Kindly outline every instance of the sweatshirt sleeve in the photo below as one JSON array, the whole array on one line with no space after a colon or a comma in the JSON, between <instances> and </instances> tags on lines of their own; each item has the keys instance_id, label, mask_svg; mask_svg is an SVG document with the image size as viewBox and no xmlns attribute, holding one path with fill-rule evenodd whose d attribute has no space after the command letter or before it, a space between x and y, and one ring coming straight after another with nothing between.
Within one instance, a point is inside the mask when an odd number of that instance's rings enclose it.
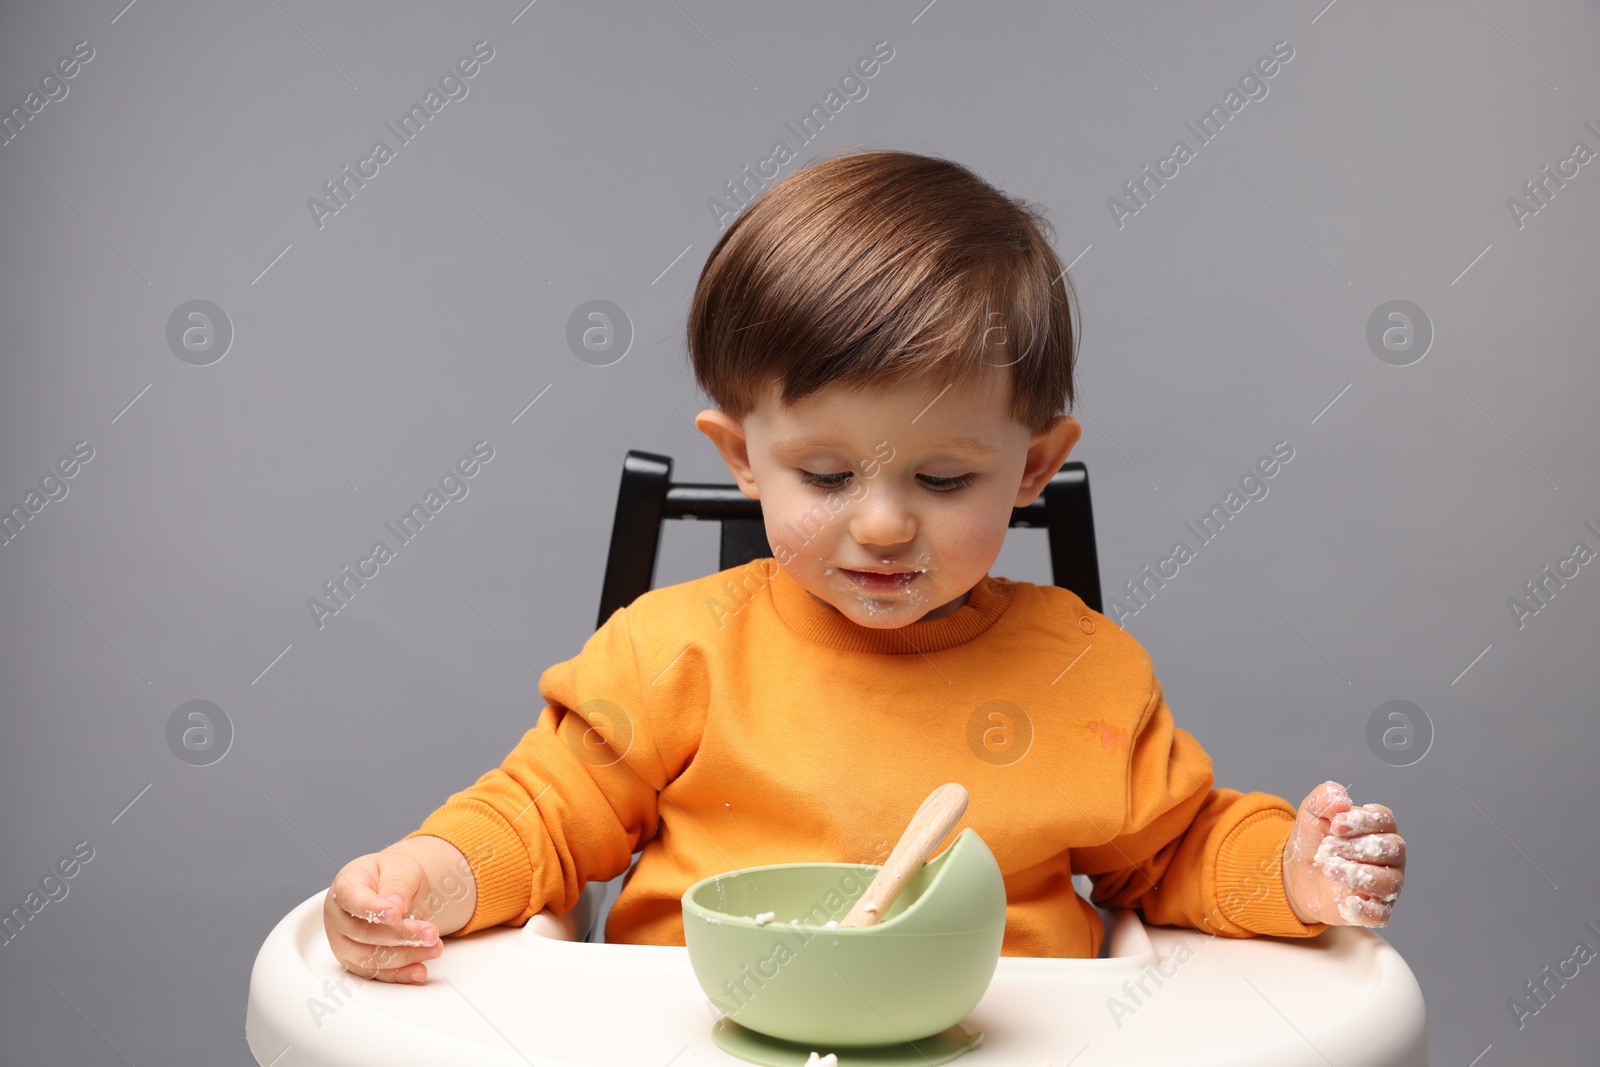
<instances>
[{"instance_id":1,"label":"sweatshirt sleeve","mask_svg":"<svg viewBox=\"0 0 1600 1067\"><path fill-rule=\"evenodd\" d=\"M1102 907L1138 908L1150 923L1194 927L1233 938L1260 934L1308 938L1326 930L1326 923L1302 924L1289 905L1282 882L1281 855L1296 817L1294 806L1271 794L1214 788L1211 759L1189 733L1176 726L1157 679L1131 744L1124 820L1105 844L1071 849L1073 871L1091 876L1093 901Z\"/></svg>"},{"instance_id":2,"label":"sweatshirt sleeve","mask_svg":"<svg viewBox=\"0 0 1600 1067\"><path fill-rule=\"evenodd\" d=\"M627 869L633 854L656 833L660 793L668 778L650 729L627 610L619 609L586 642L579 655L544 671L538 687L546 703L538 720L500 764L436 809L410 837L429 834L447 840L466 856L478 889L474 913L458 935L506 923L520 925L546 907L560 915L573 908L586 882L613 878Z\"/></svg>"}]
</instances>

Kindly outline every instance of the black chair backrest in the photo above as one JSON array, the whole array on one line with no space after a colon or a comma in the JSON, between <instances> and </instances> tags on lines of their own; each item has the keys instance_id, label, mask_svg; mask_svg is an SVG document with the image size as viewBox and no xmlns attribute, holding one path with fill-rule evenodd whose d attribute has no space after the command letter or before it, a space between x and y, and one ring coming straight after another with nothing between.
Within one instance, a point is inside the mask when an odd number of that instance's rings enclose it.
<instances>
[{"instance_id":1,"label":"black chair backrest","mask_svg":"<svg viewBox=\"0 0 1600 1067\"><path fill-rule=\"evenodd\" d=\"M629 450L624 462L597 623L598 629L613 613L653 587L664 519L713 520L721 524L720 571L774 555L766 537L760 502L745 496L734 484L671 482L672 458L638 450ZM1066 462L1032 505L1014 509L1009 526L1047 529L1054 585L1070 589L1097 612L1103 610L1087 470L1082 462Z\"/></svg>"}]
</instances>

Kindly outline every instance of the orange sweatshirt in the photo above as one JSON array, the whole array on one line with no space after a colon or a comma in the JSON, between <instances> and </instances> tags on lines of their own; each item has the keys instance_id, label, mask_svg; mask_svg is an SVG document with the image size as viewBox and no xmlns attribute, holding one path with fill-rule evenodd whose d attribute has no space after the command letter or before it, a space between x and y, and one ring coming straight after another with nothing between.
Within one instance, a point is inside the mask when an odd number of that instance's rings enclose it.
<instances>
[{"instance_id":1,"label":"orange sweatshirt","mask_svg":"<svg viewBox=\"0 0 1600 1067\"><path fill-rule=\"evenodd\" d=\"M971 799L954 832L971 825L992 850L1005 877L1008 905L1003 955L1093 957L1104 934L1097 912L1073 890L1073 873L1089 875L1101 906L1139 908L1150 923L1204 928L1226 936L1312 936L1326 927L1297 920L1282 887L1280 859L1295 809L1277 796L1214 788L1210 758L1189 733L1175 726L1147 654L1131 635L1066 589L985 575L959 610L892 630L865 628L816 600L768 557L693 581L649 591L608 619L575 657L544 670L538 686L547 707L502 763L432 812L416 832L448 840L467 856L477 883L477 907L461 934L572 908L586 882L617 877L643 849L607 920L608 942L684 945L680 897L695 880L737 868L803 861L881 863L927 793L945 782L960 782Z\"/></svg>"}]
</instances>

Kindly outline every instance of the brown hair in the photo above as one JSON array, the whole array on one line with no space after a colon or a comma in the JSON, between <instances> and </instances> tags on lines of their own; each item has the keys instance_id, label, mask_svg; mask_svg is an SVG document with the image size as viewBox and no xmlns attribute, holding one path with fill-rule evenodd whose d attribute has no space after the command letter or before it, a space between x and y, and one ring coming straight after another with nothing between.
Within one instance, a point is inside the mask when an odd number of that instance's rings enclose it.
<instances>
[{"instance_id":1,"label":"brown hair","mask_svg":"<svg viewBox=\"0 0 1600 1067\"><path fill-rule=\"evenodd\" d=\"M1011 418L1036 433L1074 400L1075 332L1067 298L1075 295L1056 254L1042 232L1054 232L1040 207L996 189L967 167L948 160L897 150L853 150L812 163L759 194L714 245L701 273L687 318L686 339L696 379L712 402L735 419L747 416L773 380L781 382L780 402L786 407L829 385L895 384L929 375L964 385L987 365L1011 368Z\"/></svg>"}]
</instances>

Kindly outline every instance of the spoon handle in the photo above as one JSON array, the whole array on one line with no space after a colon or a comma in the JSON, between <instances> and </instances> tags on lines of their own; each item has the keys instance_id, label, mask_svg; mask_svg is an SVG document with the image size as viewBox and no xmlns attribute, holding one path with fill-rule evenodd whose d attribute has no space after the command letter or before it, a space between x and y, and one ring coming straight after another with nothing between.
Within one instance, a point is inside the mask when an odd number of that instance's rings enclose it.
<instances>
[{"instance_id":1,"label":"spoon handle","mask_svg":"<svg viewBox=\"0 0 1600 1067\"><path fill-rule=\"evenodd\" d=\"M967 791L959 783L949 783L936 788L922 803L887 859L840 925L844 927L865 927L877 924L930 853L945 837L964 814L968 801Z\"/></svg>"}]
</instances>

